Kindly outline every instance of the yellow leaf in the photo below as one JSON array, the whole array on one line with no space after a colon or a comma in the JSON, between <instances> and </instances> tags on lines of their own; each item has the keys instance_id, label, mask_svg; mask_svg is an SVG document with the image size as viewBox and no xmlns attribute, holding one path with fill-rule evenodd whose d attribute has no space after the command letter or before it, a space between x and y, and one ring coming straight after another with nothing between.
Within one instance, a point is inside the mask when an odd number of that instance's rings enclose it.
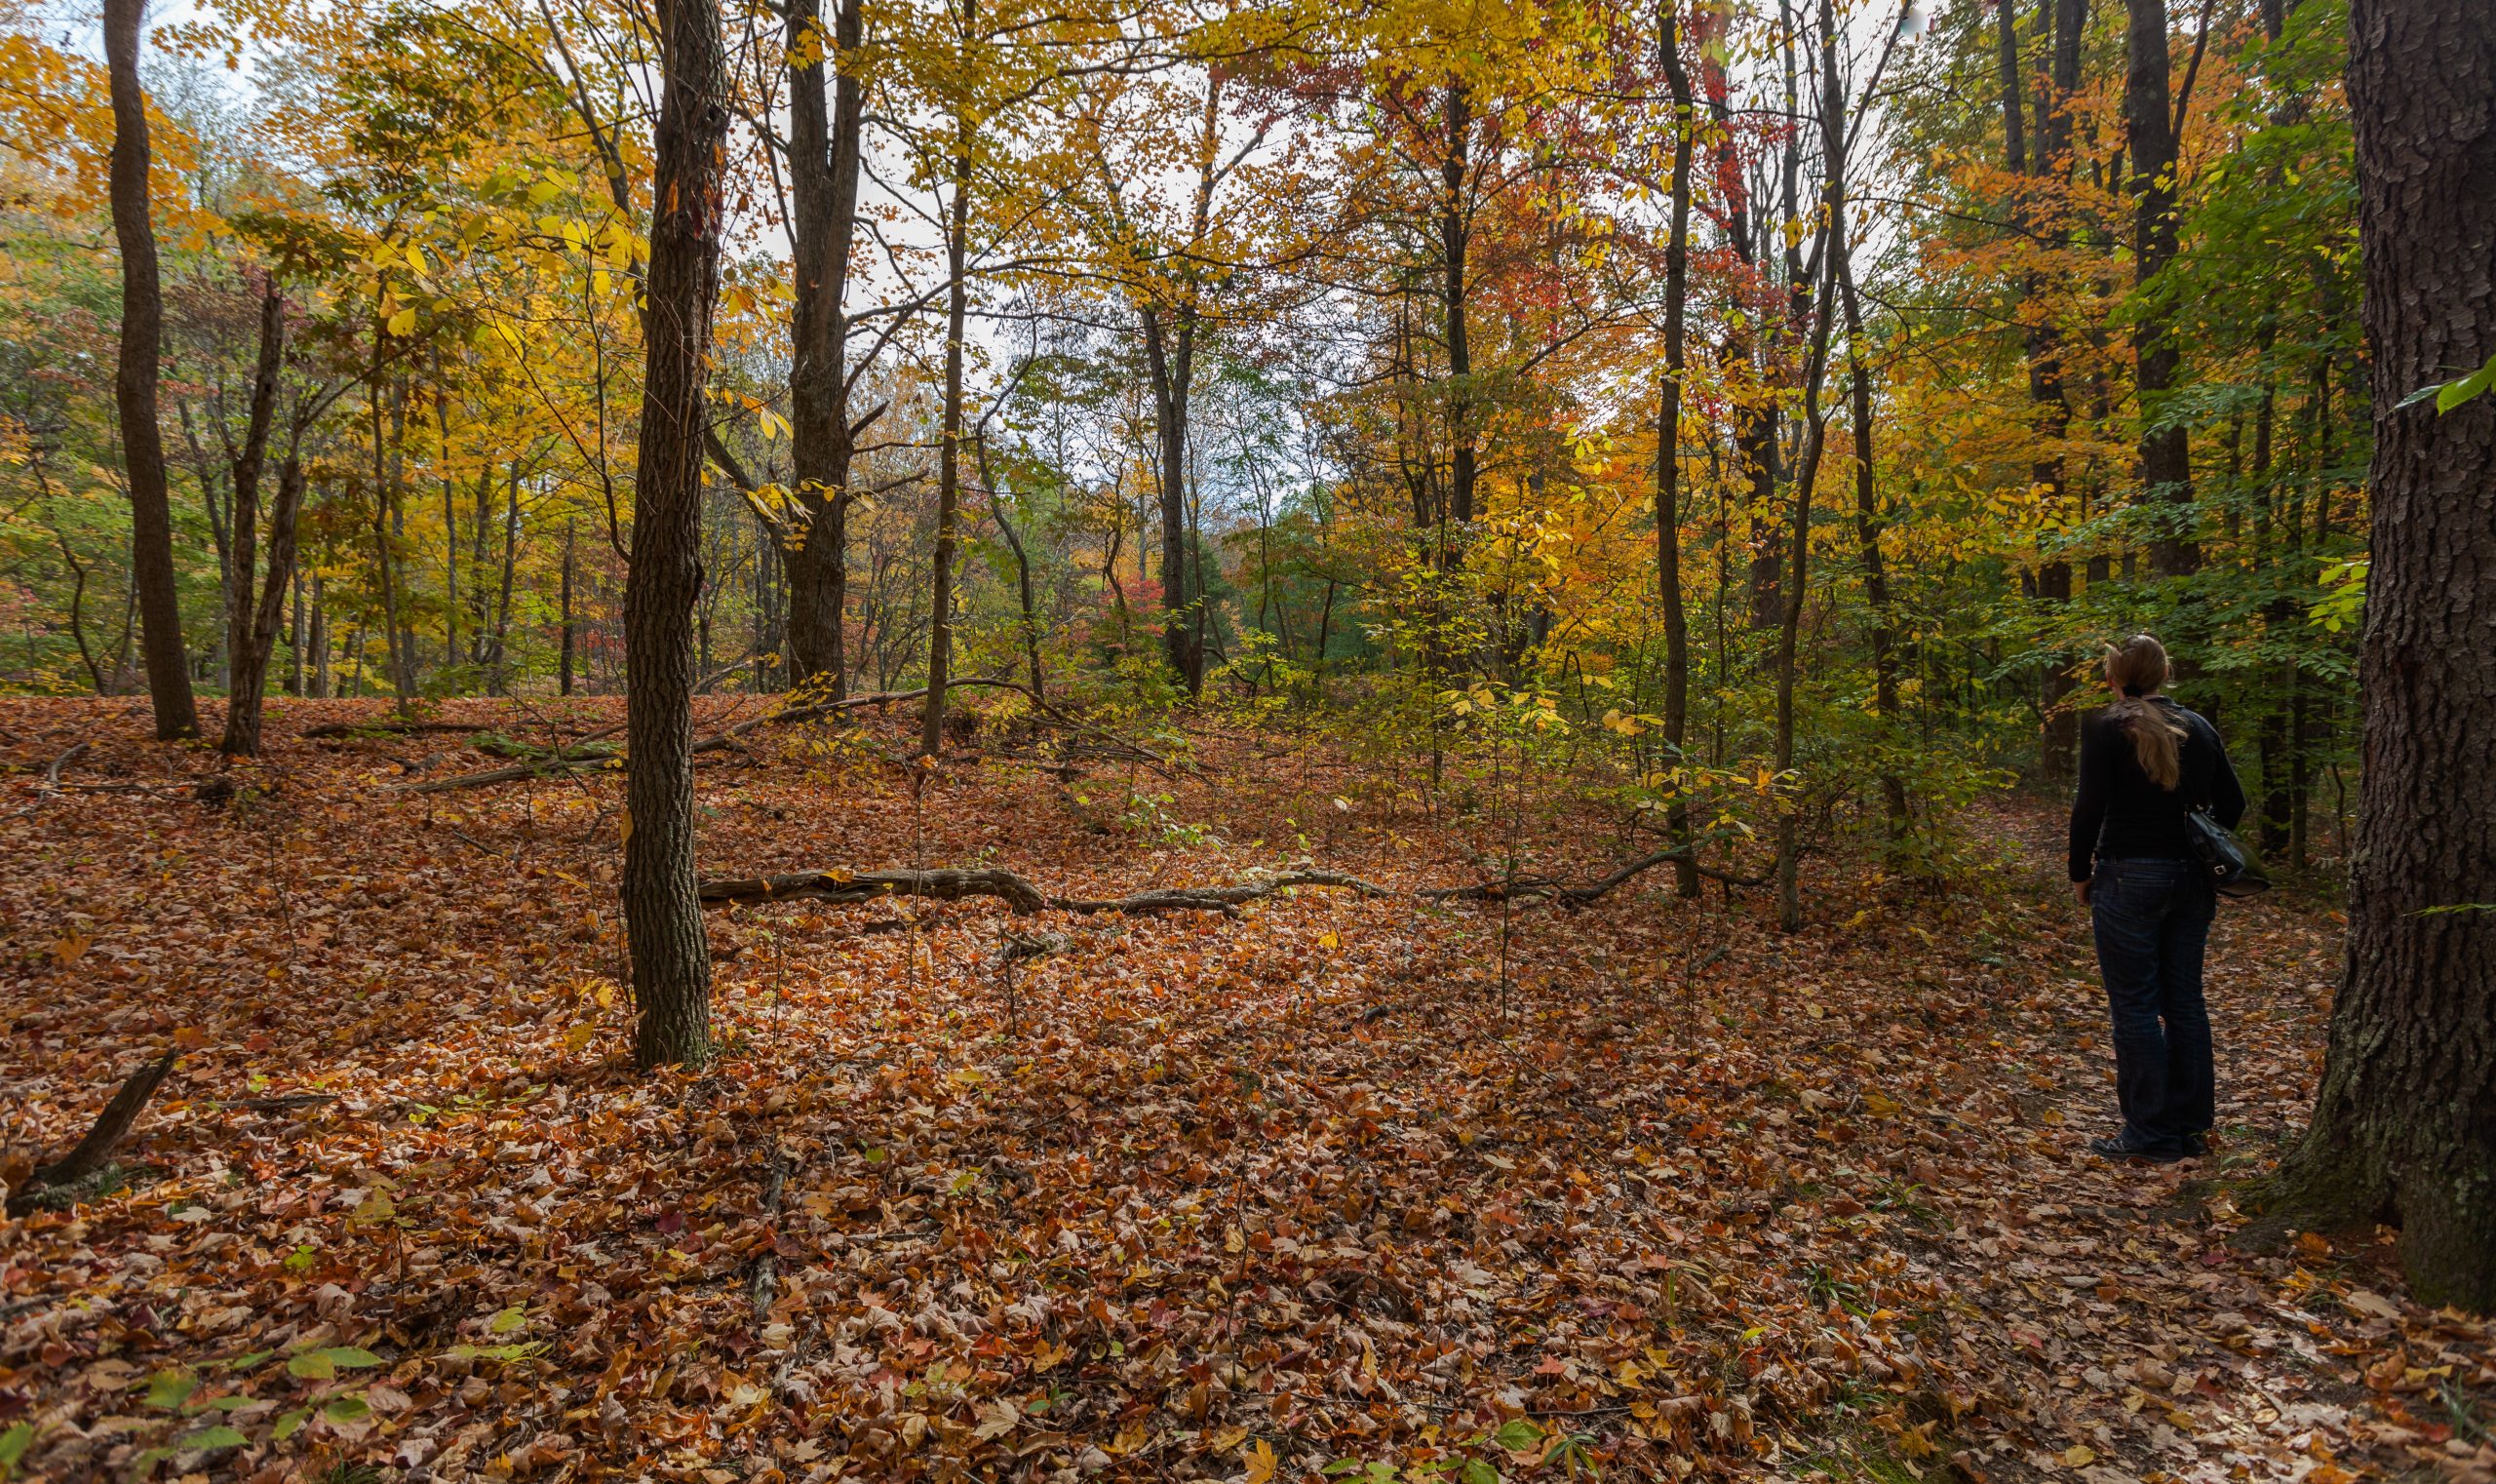
<instances>
[{"instance_id":1,"label":"yellow leaf","mask_svg":"<svg viewBox=\"0 0 2496 1484\"><path fill-rule=\"evenodd\" d=\"M595 1036L595 1027L585 1023L573 1026L565 1035L565 1044L567 1051L578 1052L587 1046Z\"/></svg>"},{"instance_id":2,"label":"yellow leaf","mask_svg":"<svg viewBox=\"0 0 2496 1484\"><path fill-rule=\"evenodd\" d=\"M415 309L408 308L391 315L387 323L387 332L394 336L404 336L411 333L415 326L417 316Z\"/></svg>"},{"instance_id":3,"label":"yellow leaf","mask_svg":"<svg viewBox=\"0 0 2496 1484\"><path fill-rule=\"evenodd\" d=\"M2097 1456L2092 1449L2084 1444L2075 1444L2060 1454L2060 1461L2065 1466L2077 1469L2092 1464Z\"/></svg>"},{"instance_id":4,"label":"yellow leaf","mask_svg":"<svg viewBox=\"0 0 2496 1484\"><path fill-rule=\"evenodd\" d=\"M1279 1458L1264 1439L1258 1439L1240 1455L1246 1466L1246 1484L1269 1484L1279 1465Z\"/></svg>"}]
</instances>

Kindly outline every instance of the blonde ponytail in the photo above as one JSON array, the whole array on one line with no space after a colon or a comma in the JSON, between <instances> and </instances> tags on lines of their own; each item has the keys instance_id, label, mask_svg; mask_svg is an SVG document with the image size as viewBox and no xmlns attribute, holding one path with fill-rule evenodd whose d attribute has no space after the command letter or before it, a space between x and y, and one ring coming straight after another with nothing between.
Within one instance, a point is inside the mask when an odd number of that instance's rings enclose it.
<instances>
[{"instance_id":1,"label":"blonde ponytail","mask_svg":"<svg viewBox=\"0 0 2496 1484\"><path fill-rule=\"evenodd\" d=\"M2167 654L2160 641L2146 634L2137 634L2108 652L2106 667L2109 682L2121 689L2123 696L2110 707L2108 714L2129 732L2137 761L2144 773L2163 790L2173 791L2181 780L2181 744L2186 733L2147 699L2165 683L2171 671Z\"/></svg>"}]
</instances>

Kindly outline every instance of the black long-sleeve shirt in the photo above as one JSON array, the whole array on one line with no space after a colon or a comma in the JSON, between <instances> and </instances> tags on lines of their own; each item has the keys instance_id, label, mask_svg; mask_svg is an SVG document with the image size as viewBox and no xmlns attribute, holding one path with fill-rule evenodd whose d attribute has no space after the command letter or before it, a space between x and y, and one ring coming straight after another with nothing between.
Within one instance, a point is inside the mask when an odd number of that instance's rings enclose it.
<instances>
[{"instance_id":1,"label":"black long-sleeve shirt","mask_svg":"<svg viewBox=\"0 0 2496 1484\"><path fill-rule=\"evenodd\" d=\"M2089 879L2096 859L2151 858L2193 859L2194 850L2185 827L2185 814L2196 805L2204 806L2218 823L2233 830L2245 813L2246 800L2215 727L2200 715L2162 696L2150 700L2186 732L2180 745L2181 779L2175 791L2162 790L2141 768L2127 725L2106 711L2086 719L2082 726L2078 789L2069 825L2069 875L2074 882Z\"/></svg>"}]
</instances>

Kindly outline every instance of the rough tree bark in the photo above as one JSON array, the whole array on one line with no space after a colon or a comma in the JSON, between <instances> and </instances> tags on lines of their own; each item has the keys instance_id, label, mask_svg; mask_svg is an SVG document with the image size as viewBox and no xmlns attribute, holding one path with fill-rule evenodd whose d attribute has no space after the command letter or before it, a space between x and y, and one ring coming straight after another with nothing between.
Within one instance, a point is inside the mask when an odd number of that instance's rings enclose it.
<instances>
[{"instance_id":1,"label":"rough tree bark","mask_svg":"<svg viewBox=\"0 0 2496 1484\"><path fill-rule=\"evenodd\" d=\"M2170 108L2168 21L2164 0L2127 0L2127 71L2126 95L2126 136L2131 159L2134 205L2133 244L2136 292L2150 284L2175 256L2178 242L2176 205L2178 138ZM2200 567L2200 549L2194 537L2193 493L2187 434L2181 423L2166 423L2165 396L2174 386L2182 364L2170 307L2146 294L2137 309L2133 330L2141 432L2137 449L2146 501L2156 510L2157 522L2150 543L2151 569L2162 577L2187 575Z\"/></svg>"},{"instance_id":2,"label":"rough tree bark","mask_svg":"<svg viewBox=\"0 0 2496 1484\"><path fill-rule=\"evenodd\" d=\"M2496 721L2496 525L2490 522L2485 471L2496 466L2496 398L2482 397L2439 415L2432 404L2399 406L2406 393L2481 365L2496 348L2496 291L2487 246L2496 240L2496 28L2486 24L2481 0L2354 0L2347 84L2357 148L2366 336L2373 363L2372 559L2361 671L2365 760L2349 913L2349 957L2331 1024L2325 1071L2312 1125L2280 1176L2269 1228L2397 1222L2401 1263L2422 1302L2496 1310L2496 776L2484 764Z\"/></svg>"},{"instance_id":3,"label":"rough tree bark","mask_svg":"<svg viewBox=\"0 0 2496 1484\"><path fill-rule=\"evenodd\" d=\"M852 381L847 369L845 302L862 163L860 133L865 90L854 65L837 64L857 55L862 36L860 0L838 0L828 40L814 0L790 9L792 249L796 290L793 309L792 450L794 482L805 527L786 559L790 588L788 654L792 683L828 685L834 699L845 694L845 527L857 431L848 420ZM827 110L827 63L834 71Z\"/></svg>"},{"instance_id":4,"label":"rough tree bark","mask_svg":"<svg viewBox=\"0 0 2496 1484\"><path fill-rule=\"evenodd\" d=\"M149 131L137 67L142 0L104 0L103 28L115 130L109 165L110 209L122 262L122 313L115 390L133 515L133 571L156 732L159 741L196 736L198 725L183 642L172 544L169 491L158 413L163 304L151 213Z\"/></svg>"},{"instance_id":5,"label":"rough tree bark","mask_svg":"<svg viewBox=\"0 0 2496 1484\"><path fill-rule=\"evenodd\" d=\"M700 585L699 535L708 364L720 276L722 147L728 121L721 23L714 0L674 0L662 9L662 107L654 141L655 168L646 292L644 386L639 436L635 517L625 607L627 657L627 816L621 889L637 1012L636 1060L641 1067L700 1064L710 1052L710 965L695 876L690 698L694 677L690 618Z\"/></svg>"}]
</instances>

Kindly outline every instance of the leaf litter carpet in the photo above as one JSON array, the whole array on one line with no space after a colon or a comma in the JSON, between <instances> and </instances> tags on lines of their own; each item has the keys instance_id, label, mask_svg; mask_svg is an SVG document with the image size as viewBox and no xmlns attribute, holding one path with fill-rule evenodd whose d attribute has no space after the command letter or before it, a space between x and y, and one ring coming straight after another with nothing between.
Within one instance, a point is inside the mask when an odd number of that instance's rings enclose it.
<instances>
[{"instance_id":1,"label":"leaf litter carpet","mask_svg":"<svg viewBox=\"0 0 2496 1484\"><path fill-rule=\"evenodd\" d=\"M2496 1477L2487 1327L2406 1302L2379 1235L2307 1236L2272 1257L2234 1251L2236 1183L2268 1167L2301 1120L2319 1070L2340 923L2312 901L2230 907L2211 956L2223 1095L2217 1157L2169 1169L2107 1166L2080 1147L2111 1120L2111 1073L2084 923L2054 879L2054 822L2026 807L1978 820L2009 864L1980 894L1886 883L1847 853L1812 863L1807 932L1785 938L1753 893L1677 901L1659 870L1582 911L1420 900L1403 889L1497 878L1507 817L1425 810L1418 784L1288 739L1206 733L1182 779L1105 761L1072 783L979 744L914 794L901 715L841 731L775 730L698 773L704 873L1002 864L1062 892L1226 882L1303 860L1399 889L1388 897L1306 888L1220 916L1008 918L998 902L779 903L711 912L721 1057L703 1073L634 1076L612 884L618 780L604 773L414 797L395 785L495 764L457 733L304 740L312 723L379 717L371 703L277 702L269 757L200 799L212 753L149 744L129 702L0 702L0 1091L8 1180L73 1144L124 1075L171 1046L185 1053L110 1174L0 1226L0 1463L25 1478L693 1480L1505 1478L2300 1479ZM1528 869L1588 878L1622 856L1601 822L1524 812ZM522 738L608 724L614 702L470 703L442 713ZM1000 965L1006 930L1063 934L1055 952Z\"/></svg>"}]
</instances>

